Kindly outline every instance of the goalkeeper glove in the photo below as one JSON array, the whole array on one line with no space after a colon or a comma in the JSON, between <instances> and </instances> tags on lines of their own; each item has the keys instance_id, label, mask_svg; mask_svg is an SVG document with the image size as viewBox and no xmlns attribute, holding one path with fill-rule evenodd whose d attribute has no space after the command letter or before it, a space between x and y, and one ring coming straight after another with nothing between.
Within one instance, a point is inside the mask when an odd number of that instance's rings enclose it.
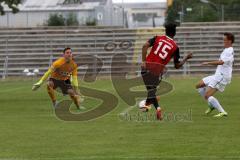
<instances>
[{"instance_id":1,"label":"goalkeeper glove","mask_svg":"<svg viewBox=\"0 0 240 160\"><path fill-rule=\"evenodd\" d=\"M42 86L43 81L41 79L39 82L35 83L32 87L32 91L36 91L39 87L40 89L41 84Z\"/></svg>"}]
</instances>

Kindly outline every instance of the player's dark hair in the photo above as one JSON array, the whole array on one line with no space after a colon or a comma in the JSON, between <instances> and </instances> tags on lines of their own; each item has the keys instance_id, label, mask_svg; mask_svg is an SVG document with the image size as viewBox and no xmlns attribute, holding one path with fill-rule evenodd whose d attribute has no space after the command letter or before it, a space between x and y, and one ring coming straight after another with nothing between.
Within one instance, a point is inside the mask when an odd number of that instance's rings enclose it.
<instances>
[{"instance_id":1,"label":"player's dark hair","mask_svg":"<svg viewBox=\"0 0 240 160\"><path fill-rule=\"evenodd\" d=\"M226 35L227 39L232 41L233 44L235 40L235 39L234 35L232 33L226 32L224 34L225 37Z\"/></svg>"},{"instance_id":2,"label":"player's dark hair","mask_svg":"<svg viewBox=\"0 0 240 160\"><path fill-rule=\"evenodd\" d=\"M176 34L176 26L178 25L171 23L167 24L165 24L165 32L167 36L174 37Z\"/></svg>"},{"instance_id":3,"label":"player's dark hair","mask_svg":"<svg viewBox=\"0 0 240 160\"><path fill-rule=\"evenodd\" d=\"M67 52L65 51L70 49L71 51L71 49L72 48L68 47L64 49L63 52L63 53Z\"/></svg>"}]
</instances>

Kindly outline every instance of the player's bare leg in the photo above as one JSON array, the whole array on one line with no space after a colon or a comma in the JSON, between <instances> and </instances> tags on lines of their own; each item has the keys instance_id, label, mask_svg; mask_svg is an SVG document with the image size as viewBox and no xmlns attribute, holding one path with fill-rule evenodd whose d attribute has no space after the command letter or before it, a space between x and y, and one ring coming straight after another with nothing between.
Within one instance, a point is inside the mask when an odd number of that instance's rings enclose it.
<instances>
[{"instance_id":1,"label":"player's bare leg","mask_svg":"<svg viewBox=\"0 0 240 160\"><path fill-rule=\"evenodd\" d=\"M196 89L202 88L207 86L205 84L202 79L201 82L200 80L196 86Z\"/></svg>"},{"instance_id":2,"label":"player's bare leg","mask_svg":"<svg viewBox=\"0 0 240 160\"><path fill-rule=\"evenodd\" d=\"M205 98L206 100L210 97L214 95L218 90L215 88L208 87L205 94Z\"/></svg>"},{"instance_id":3,"label":"player's bare leg","mask_svg":"<svg viewBox=\"0 0 240 160\"><path fill-rule=\"evenodd\" d=\"M205 95L205 98L211 105L213 107L219 111L219 114L215 115L214 116L214 117L218 117L227 116L227 113L220 104L218 100L214 97L213 96L218 90L214 88L208 87Z\"/></svg>"},{"instance_id":4,"label":"player's bare leg","mask_svg":"<svg viewBox=\"0 0 240 160\"><path fill-rule=\"evenodd\" d=\"M207 91L206 87L207 88L204 82L203 81L202 79L201 82L200 80L196 86L195 86L202 98L203 96L204 100L206 100L208 99L205 99L206 89ZM205 115L206 113L207 115L211 113L215 108L208 102L209 108L205 111Z\"/></svg>"},{"instance_id":5,"label":"player's bare leg","mask_svg":"<svg viewBox=\"0 0 240 160\"><path fill-rule=\"evenodd\" d=\"M56 99L54 91L53 87L54 89L54 85L52 81L49 81L47 85L47 91L49 95L49 97L50 97L54 107L55 107L56 103Z\"/></svg>"},{"instance_id":6,"label":"player's bare leg","mask_svg":"<svg viewBox=\"0 0 240 160\"><path fill-rule=\"evenodd\" d=\"M159 102L160 100L160 96L156 96L157 101Z\"/></svg>"},{"instance_id":7,"label":"player's bare leg","mask_svg":"<svg viewBox=\"0 0 240 160\"><path fill-rule=\"evenodd\" d=\"M155 105L154 106L156 110L156 115L158 120L162 120L162 118L161 107L160 107L158 102L160 98L159 95L157 98L156 94L157 90L157 86L159 85L160 81L159 82L159 77L154 75L149 72L145 72L147 71L143 68L142 67L142 72L141 72L144 83L146 87L148 94L147 92L147 97L146 101L145 106L143 109L143 111L148 111L151 107L151 105Z\"/></svg>"},{"instance_id":8,"label":"player's bare leg","mask_svg":"<svg viewBox=\"0 0 240 160\"><path fill-rule=\"evenodd\" d=\"M80 109L80 104L79 97L75 92L73 89L68 89L68 93L71 98L73 101L78 110Z\"/></svg>"},{"instance_id":9,"label":"player's bare leg","mask_svg":"<svg viewBox=\"0 0 240 160\"><path fill-rule=\"evenodd\" d=\"M206 87L205 83L203 81L202 79L201 82L200 80L196 86L196 88L201 96L204 98L205 97Z\"/></svg>"}]
</instances>

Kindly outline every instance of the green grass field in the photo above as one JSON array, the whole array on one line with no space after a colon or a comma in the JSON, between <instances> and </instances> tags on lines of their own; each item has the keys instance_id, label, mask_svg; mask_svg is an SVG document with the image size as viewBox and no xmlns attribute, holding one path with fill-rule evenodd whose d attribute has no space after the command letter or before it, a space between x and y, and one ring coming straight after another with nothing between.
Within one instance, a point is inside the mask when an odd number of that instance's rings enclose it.
<instances>
[{"instance_id":1,"label":"green grass field","mask_svg":"<svg viewBox=\"0 0 240 160\"><path fill-rule=\"evenodd\" d=\"M173 91L161 97L161 104L163 109L168 113L183 115L191 113L191 119L186 121L176 120L165 120L161 122L154 121L136 121L136 119L124 119L120 118L119 114L128 111L130 115L135 115L139 112L135 106L128 110L129 106L119 98L118 107L104 116L91 121L83 122L68 122L57 119L44 86L36 92L31 92L31 85L36 81L18 81L14 80L1 82L0 89L0 160L33 160L37 159L48 160L93 160L143 159L141 160L162 159L181 159L185 160L210 159L240 159L240 104L239 77L234 77L232 83L228 86L223 94L217 94L216 96L229 114L228 118L216 119L211 116L205 116L203 112L207 109L207 105L194 89L194 85L200 78L185 77L187 78L171 78L167 80L175 87ZM81 85L90 86L93 88L103 89L116 95L116 93L109 80L99 80L93 84L81 83ZM92 99L87 99L83 104L86 107L99 103L99 101Z\"/></svg>"}]
</instances>

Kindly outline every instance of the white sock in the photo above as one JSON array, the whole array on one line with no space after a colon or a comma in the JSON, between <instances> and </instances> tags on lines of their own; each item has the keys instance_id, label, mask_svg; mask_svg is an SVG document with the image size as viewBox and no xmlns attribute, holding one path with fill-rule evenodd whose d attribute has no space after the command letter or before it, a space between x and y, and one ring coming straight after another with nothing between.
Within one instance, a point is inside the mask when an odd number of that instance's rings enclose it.
<instances>
[{"instance_id":1,"label":"white sock","mask_svg":"<svg viewBox=\"0 0 240 160\"><path fill-rule=\"evenodd\" d=\"M214 106L212 106L212 105L208 100L208 105L210 108L214 108Z\"/></svg>"},{"instance_id":2,"label":"white sock","mask_svg":"<svg viewBox=\"0 0 240 160\"><path fill-rule=\"evenodd\" d=\"M205 87L201 88L198 88L198 91L200 95L204 98L206 89Z\"/></svg>"},{"instance_id":3,"label":"white sock","mask_svg":"<svg viewBox=\"0 0 240 160\"><path fill-rule=\"evenodd\" d=\"M219 102L215 97L212 96L208 98L208 101L211 105L212 106L218 110L220 112L225 112L226 113L222 106L221 106Z\"/></svg>"},{"instance_id":4,"label":"white sock","mask_svg":"<svg viewBox=\"0 0 240 160\"><path fill-rule=\"evenodd\" d=\"M202 87L204 88L198 88L198 91L201 96L205 99L205 97L206 87ZM214 108L211 103L210 104L208 100L208 104L210 108Z\"/></svg>"}]
</instances>

